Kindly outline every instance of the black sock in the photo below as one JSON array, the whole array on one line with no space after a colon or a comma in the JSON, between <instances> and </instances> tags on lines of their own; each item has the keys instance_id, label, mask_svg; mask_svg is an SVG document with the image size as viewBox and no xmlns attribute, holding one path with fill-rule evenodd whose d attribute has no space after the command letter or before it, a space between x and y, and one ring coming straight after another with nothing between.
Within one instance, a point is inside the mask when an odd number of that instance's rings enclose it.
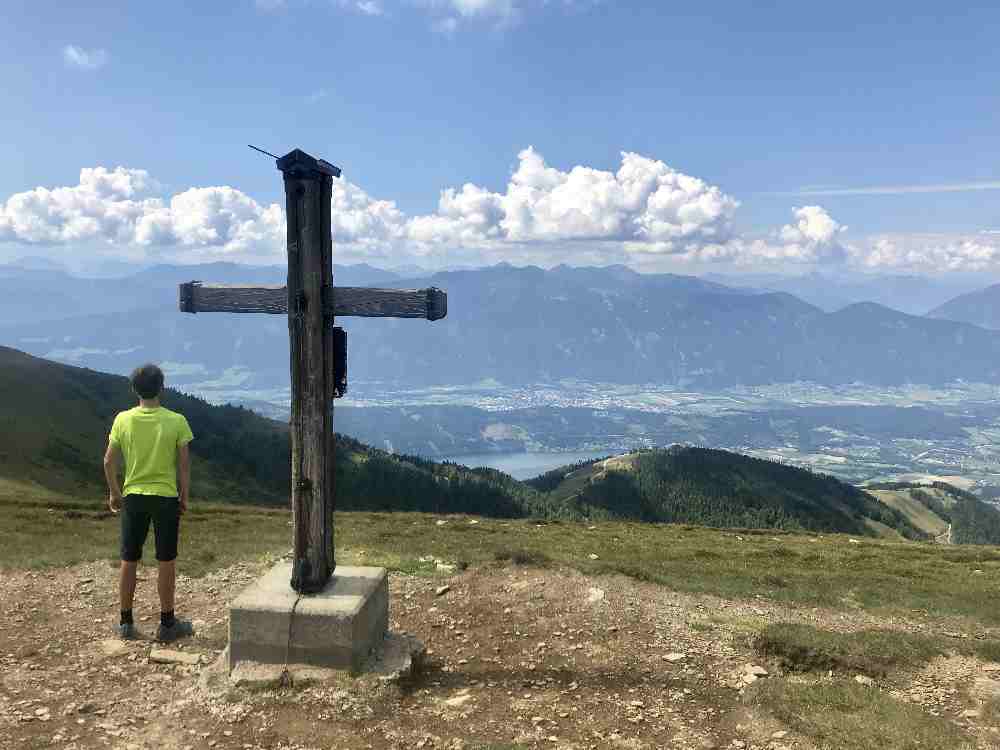
<instances>
[{"instance_id":1,"label":"black sock","mask_svg":"<svg viewBox=\"0 0 1000 750\"><path fill-rule=\"evenodd\" d=\"M175 618L174 609L169 611L161 611L161 625L165 627L172 627L175 623Z\"/></svg>"},{"instance_id":2,"label":"black sock","mask_svg":"<svg viewBox=\"0 0 1000 750\"><path fill-rule=\"evenodd\" d=\"M133 611L130 607L130 609L122 609L120 612L120 623L124 625L127 624L133 624Z\"/></svg>"}]
</instances>

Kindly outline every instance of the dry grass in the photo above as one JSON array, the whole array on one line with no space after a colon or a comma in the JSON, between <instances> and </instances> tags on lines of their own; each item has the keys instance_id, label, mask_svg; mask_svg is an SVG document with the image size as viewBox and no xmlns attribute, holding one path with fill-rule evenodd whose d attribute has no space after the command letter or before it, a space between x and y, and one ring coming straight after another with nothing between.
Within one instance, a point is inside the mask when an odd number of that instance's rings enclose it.
<instances>
[{"instance_id":1,"label":"dry grass","mask_svg":"<svg viewBox=\"0 0 1000 750\"><path fill-rule=\"evenodd\" d=\"M895 669L921 665L948 651L948 645L940 638L896 631L869 629L851 633L845 633L823 630L808 625L789 623L773 623L750 638L751 647L762 657L776 659L785 670L801 672L833 670L882 677Z\"/></svg>"},{"instance_id":2,"label":"dry grass","mask_svg":"<svg viewBox=\"0 0 1000 750\"><path fill-rule=\"evenodd\" d=\"M794 672L824 672L831 670L849 673L861 673L874 677L885 677L895 670L917 668L938 656L953 652L965 655L973 655L990 662L994 654L1000 652L1000 641L981 641L905 632L896 630L868 629L847 633L824 630L809 625L793 623L771 623L748 637L751 648L763 657L777 660L783 669Z\"/></svg>"},{"instance_id":3,"label":"dry grass","mask_svg":"<svg viewBox=\"0 0 1000 750\"><path fill-rule=\"evenodd\" d=\"M823 750L930 750L972 750L975 746L971 739L946 719L930 715L916 706L898 701L883 691L862 686L852 681L796 682L785 680L764 680L750 691L750 700L766 710L795 731L807 737Z\"/></svg>"},{"instance_id":4,"label":"dry grass","mask_svg":"<svg viewBox=\"0 0 1000 750\"><path fill-rule=\"evenodd\" d=\"M1000 698L994 698L989 700L982 706L981 715L986 724L1000 727Z\"/></svg>"}]
</instances>

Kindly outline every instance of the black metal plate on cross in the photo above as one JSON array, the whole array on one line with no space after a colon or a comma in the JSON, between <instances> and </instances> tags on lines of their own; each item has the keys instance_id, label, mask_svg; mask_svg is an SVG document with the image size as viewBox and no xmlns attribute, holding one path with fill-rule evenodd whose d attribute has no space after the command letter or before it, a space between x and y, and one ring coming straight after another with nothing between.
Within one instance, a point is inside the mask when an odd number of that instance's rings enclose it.
<instances>
[{"instance_id":1,"label":"black metal plate on cross","mask_svg":"<svg viewBox=\"0 0 1000 750\"><path fill-rule=\"evenodd\" d=\"M347 333L342 327L333 327L333 378L334 398L342 398L347 392Z\"/></svg>"}]
</instances>

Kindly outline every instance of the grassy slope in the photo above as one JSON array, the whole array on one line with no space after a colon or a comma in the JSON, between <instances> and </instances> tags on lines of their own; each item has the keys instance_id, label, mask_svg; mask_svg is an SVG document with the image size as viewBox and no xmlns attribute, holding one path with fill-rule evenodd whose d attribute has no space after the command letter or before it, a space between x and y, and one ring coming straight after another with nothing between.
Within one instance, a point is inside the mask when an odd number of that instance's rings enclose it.
<instances>
[{"instance_id":1,"label":"grassy slope","mask_svg":"<svg viewBox=\"0 0 1000 750\"><path fill-rule=\"evenodd\" d=\"M946 527L950 524L952 541L957 544L1000 544L1000 510L971 493L942 482L935 482L930 485L901 482L892 482L871 485L870 491L884 497L884 501L910 505L914 514L919 513L921 507L939 519Z\"/></svg>"},{"instance_id":2,"label":"grassy slope","mask_svg":"<svg viewBox=\"0 0 1000 750\"><path fill-rule=\"evenodd\" d=\"M948 528L948 522L936 514L926 506L913 498L909 490L874 490L870 492L881 502L899 511L917 528L933 536L944 534Z\"/></svg>"}]
</instances>

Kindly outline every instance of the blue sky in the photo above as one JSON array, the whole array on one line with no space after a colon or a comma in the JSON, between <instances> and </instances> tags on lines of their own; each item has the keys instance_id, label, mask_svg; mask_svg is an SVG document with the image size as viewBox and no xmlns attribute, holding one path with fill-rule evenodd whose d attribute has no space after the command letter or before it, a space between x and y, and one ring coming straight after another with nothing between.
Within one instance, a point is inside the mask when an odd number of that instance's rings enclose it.
<instances>
[{"instance_id":1,"label":"blue sky","mask_svg":"<svg viewBox=\"0 0 1000 750\"><path fill-rule=\"evenodd\" d=\"M859 270L996 271L1000 264L1000 198L1000 7L994 3L728 3L711 5L580 0L279 0L197 3L7 3L0 35L3 169L0 173L0 256L85 254L194 261L219 257L250 261L279 257L281 217L267 209L281 198L281 182L270 161L244 148L250 142L281 154L296 145L342 166L346 181L335 235L346 258L381 263L416 262L432 266L481 262L627 262L640 269L802 268L830 263ZM28 190L81 186L81 168L140 170L70 195L13 200ZM621 182L622 151L643 157L631 168L652 186L636 205ZM574 167L587 167L601 174L570 179ZM446 188L458 191L448 207L438 203ZM519 168L523 176L520 193L508 185ZM226 186L230 192L185 191ZM703 181L692 188L678 174Z\"/></svg>"}]
</instances>

